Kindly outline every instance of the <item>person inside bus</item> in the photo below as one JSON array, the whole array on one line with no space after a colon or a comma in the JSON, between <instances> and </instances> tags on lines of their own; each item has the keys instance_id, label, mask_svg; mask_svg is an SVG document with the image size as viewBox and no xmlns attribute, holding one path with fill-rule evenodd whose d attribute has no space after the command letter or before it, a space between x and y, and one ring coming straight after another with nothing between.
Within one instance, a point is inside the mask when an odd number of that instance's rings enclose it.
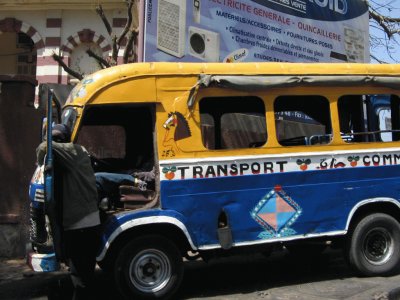
<instances>
[{"instance_id":1,"label":"person inside bus","mask_svg":"<svg viewBox=\"0 0 400 300\"><path fill-rule=\"evenodd\" d=\"M54 202L48 204L47 213L50 219L57 258L61 261L66 262L70 269L70 274L74 288L73 299L90 299L93 286L96 256L100 243L99 229L100 225L100 220L95 176L88 153L84 147L70 142L71 133L68 127L62 124L58 124L52 127L54 162ZM37 147L37 164L42 164L47 151L47 145L45 141Z\"/></svg>"},{"instance_id":2,"label":"person inside bus","mask_svg":"<svg viewBox=\"0 0 400 300\"><path fill-rule=\"evenodd\" d=\"M151 171L145 172L135 172L131 174L116 173L104 172L95 172L97 190L98 192L98 197L100 205L103 199L108 198L112 198L119 197L119 187L125 185L134 187L140 191L144 192L149 188L154 189L155 171L154 167Z\"/></svg>"}]
</instances>

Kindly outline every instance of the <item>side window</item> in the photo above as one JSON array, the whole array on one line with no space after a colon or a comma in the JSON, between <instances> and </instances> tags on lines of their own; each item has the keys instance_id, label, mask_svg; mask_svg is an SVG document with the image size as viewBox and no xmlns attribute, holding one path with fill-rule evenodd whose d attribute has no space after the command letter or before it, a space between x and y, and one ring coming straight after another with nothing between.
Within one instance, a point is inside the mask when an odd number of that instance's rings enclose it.
<instances>
[{"instance_id":1,"label":"side window","mask_svg":"<svg viewBox=\"0 0 400 300\"><path fill-rule=\"evenodd\" d=\"M332 130L330 118L329 102L325 97L312 95L310 96L281 96L275 99L274 106L277 142L284 146L310 145L321 144L329 144L332 138Z\"/></svg>"},{"instance_id":2,"label":"side window","mask_svg":"<svg viewBox=\"0 0 400 300\"><path fill-rule=\"evenodd\" d=\"M377 112L378 118L378 123L380 134L380 139L384 142L393 141L391 132L392 128L391 115L391 109L387 107L382 107L384 108L380 108Z\"/></svg>"},{"instance_id":3,"label":"side window","mask_svg":"<svg viewBox=\"0 0 400 300\"><path fill-rule=\"evenodd\" d=\"M95 162L95 171L115 172L138 171L151 171L154 165L154 145L153 141L154 123L153 113L154 109L152 105L101 105L87 108L82 115L81 125L77 134L76 143L83 145L91 154Z\"/></svg>"},{"instance_id":4,"label":"side window","mask_svg":"<svg viewBox=\"0 0 400 300\"><path fill-rule=\"evenodd\" d=\"M200 102L200 113L202 137L203 145L209 149L232 149L260 147L266 143L267 139L265 108L263 100L257 97L214 97L210 98L203 98Z\"/></svg>"},{"instance_id":5,"label":"side window","mask_svg":"<svg viewBox=\"0 0 400 300\"><path fill-rule=\"evenodd\" d=\"M83 145L88 151L94 155L99 159L111 158L120 159L124 159L126 155L125 150L126 152L126 135L124 127L120 126L113 125L109 126L99 125L88 125L81 128L77 141L77 143Z\"/></svg>"},{"instance_id":6,"label":"side window","mask_svg":"<svg viewBox=\"0 0 400 300\"><path fill-rule=\"evenodd\" d=\"M358 142L385 142L398 141L400 138L400 121L399 114L400 100L398 96L381 94L383 95L346 95L339 98L338 103L339 117L341 134L344 141L349 143Z\"/></svg>"}]
</instances>

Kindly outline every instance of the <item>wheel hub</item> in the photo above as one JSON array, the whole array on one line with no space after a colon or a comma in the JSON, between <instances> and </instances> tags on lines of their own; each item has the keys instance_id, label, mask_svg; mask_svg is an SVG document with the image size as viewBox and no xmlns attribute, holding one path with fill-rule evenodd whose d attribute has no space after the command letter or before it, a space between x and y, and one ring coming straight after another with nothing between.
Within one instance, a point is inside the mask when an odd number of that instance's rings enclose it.
<instances>
[{"instance_id":1,"label":"wheel hub","mask_svg":"<svg viewBox=\"0 0 400 300\"><path fill-rule=\"evenodd\" d=\"M367 233L365 238L363 250L365 258L367 259L369 263L376 265L381 265L387 262L393 254L394 248L392 239L387 229L383 228L374 228Z\"/></svg>"},{"instance_id":2,"label":"wheel hub","mask_svg":"<svg viewBox=\"0 0 400 300\"><path fill-rule=\"evenodd\" d=\"M147 249L138 253L131 262L129 269L129 277L133 285L138 289L143 292L156 292L164 288L171 278L172 272L170 262L167 256L162 252L158 250L154 249Z\"/></svg>"},{"instance_id":3,"label":"wheel hub","mask_svg":"<svg viewBox=\"0 0 400 300\"><path fill-rule=\"evenodd\" d=\"M387 248L387 244L386 240L379 236L377 238L371 242L370 249L371 254L372 254L375 256L382 256L385 252Z\"/></svg>"},{"instance_id":4,"label":"wheel hub","mask_svg":"<svg viewBox=\"0 0 400 300\"><path fill-rule=\"evenodd\" d=\"M151 259L149 259L148 263L144 263L146 264L140 266L140 270L141 268L143 271L143 275L146 277L154 277L159 269L160 269L160 265L157 263L153 263Z\"/></svg>"}]
</instances>

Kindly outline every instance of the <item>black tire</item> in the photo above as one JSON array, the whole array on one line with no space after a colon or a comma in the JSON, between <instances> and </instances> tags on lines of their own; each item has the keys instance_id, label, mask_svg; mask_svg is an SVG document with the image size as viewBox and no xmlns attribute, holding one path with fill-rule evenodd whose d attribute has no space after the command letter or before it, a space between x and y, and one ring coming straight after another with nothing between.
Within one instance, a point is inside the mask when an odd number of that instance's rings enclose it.
<instances>
[{"instance_id":1,"label":"black tire","mask_svg":"<svg viewBox=\"0 0 400 300\"><path fill-rule=\"evenodd\" d=\"M128 299L169 299L177 290L182 282L184 268L183 267L182 255L174 243L164 237L157 235L149 235L137 238L126 245L117 256L114 272L117 289Z\"/></svg>"},{"instance_id":2,"label":"black tire","mask_svg":"<svg viewBox=\"0 0 400 300\"><path fill-rule=\"evenodd\" d=\"M362 275L367 276L384 276L392 274L399 271L398 268L400 265L400 225L398 221L389 215L381 213L376 213L367 216L360 220L348 237L345 250L348 262L353 269Z\"/></svg>"}]
</instances>

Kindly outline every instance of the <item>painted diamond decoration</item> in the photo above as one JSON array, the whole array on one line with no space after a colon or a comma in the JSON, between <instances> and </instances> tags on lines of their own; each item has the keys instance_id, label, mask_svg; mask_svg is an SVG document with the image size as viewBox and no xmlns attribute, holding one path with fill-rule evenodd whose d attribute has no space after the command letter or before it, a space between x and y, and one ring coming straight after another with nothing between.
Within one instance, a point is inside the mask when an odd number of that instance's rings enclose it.
<instances>
[{"instance_id":1,"label":"painted diamond decoration","mask_svg":"<svg viewBox=\"0 0 400 300\"><path fill-rule=\"evenodd\" d=\"M259 223L265 230L258 237L263 239L293 235L297 233L290 227L298 218L301 214L302 211L299 205L284 192L280 186L277 186L262 198L251 212L251 215L255 221Z\"/></svg>"}]
</instances>

